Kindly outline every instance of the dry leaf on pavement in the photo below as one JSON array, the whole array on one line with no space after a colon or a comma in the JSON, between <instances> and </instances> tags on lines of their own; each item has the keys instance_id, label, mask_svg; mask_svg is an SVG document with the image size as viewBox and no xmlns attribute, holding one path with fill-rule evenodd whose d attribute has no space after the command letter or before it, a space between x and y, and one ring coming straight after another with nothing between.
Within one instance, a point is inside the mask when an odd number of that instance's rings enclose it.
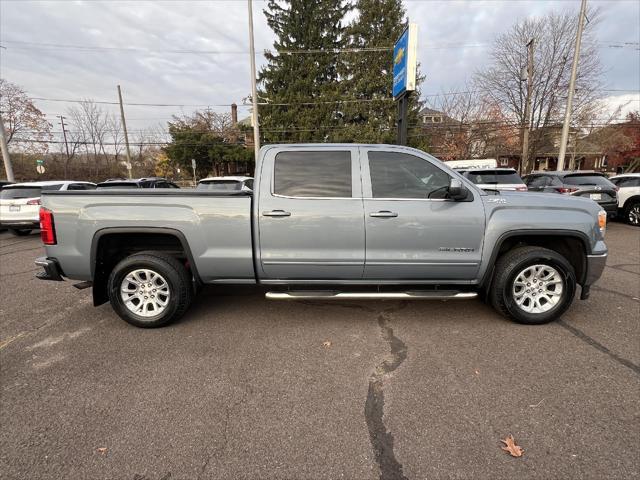
<instances>
[{"instance_id":1,"label":"dry leaf on pavement","mask_svg":"<svg viewBox=\"0 0 640 480\"><path fill-rule=\"evenodd\" d=\"M524 451L520 446L516 445L514 437L510 434L508 437L500 441L506 445L502 447L502 450L508 452L511 456L516 457L520 457L523 455Z\"/></svg>"},{"instance_id":2,"label":"dry leaf on pavement","mask_svg":"<svg viewBox=\"0 0 640 480\"><path fill-rule=\"evenodd\" d=\"M100 447L96 449L97 451L98 452L104 455L105 453L106 455L107 449L106 447Z\"/></svg>"},{"instance_id":3,"label":"dry leaf on pavement","mask_svg":"<svg viewBox=\"0 0 640 480\"><path fill-rule=\"evenodd\" d=\"M331 342L329 341L324 341L322 344L323 347L328 348L331 346Z\"/></svg>"}]
</instances>

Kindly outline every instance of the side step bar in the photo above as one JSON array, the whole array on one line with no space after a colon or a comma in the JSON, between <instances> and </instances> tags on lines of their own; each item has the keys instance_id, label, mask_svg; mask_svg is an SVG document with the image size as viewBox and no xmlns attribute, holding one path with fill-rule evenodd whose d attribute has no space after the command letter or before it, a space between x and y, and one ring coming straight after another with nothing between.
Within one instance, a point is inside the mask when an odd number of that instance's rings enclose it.
<instances>
[{"instance_id":1,"label":"side step bar","mask_svg":"<svg viewBox=\"0 0 640 480\"><path fill-rule=\"evenodd\" d=\"M410 299L419 300L450 300L469 299L477 297L478 293L474 292L446 291L447 290L419 290L400 292L352 292L299 290L300 291L273 292L267 292L265 296L267 299L282 300L301 300L312 299L335 300L385 299L402 300L406 300Z\"/></svg>"}]
</instances>

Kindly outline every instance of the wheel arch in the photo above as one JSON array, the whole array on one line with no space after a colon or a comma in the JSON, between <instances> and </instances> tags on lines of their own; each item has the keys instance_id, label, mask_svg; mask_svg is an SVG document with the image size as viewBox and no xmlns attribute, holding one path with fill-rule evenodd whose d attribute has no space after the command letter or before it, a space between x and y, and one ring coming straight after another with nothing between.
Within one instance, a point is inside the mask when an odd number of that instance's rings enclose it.
<instances>
[{"instance_id":1,"label":"wheel arch","mask_svg":"<svg viewBox=\"0 0 640 480\"><path fill-rule=\"evenodd\" d=\"M166 252L186 262L197 284L201 283L196 264L188 242L184 234L180 231L175 229L162 227L107 227L96 232L92 240L90 252L90 259L91 275L93 282L93 302L95 307L108 301L107 285L109 276L114 266L123 258L134 253L151 250Z\"/></svg>"},{"instance_id":2,"label":"wheel arch","mask_svg":"<svg viewBox=\"0 0 640 480\"><path fill-rule=\"evenodd\" d=\"M631 202L640 202L640 194L636 194L626 199L622 207L623 212Z\"/></svg>"},{"instance_id":3,"label":"wheel arch","mask_svg":"<svg viewBox=\"0 0 640 480\"><path fill-rule=\"evenodd\" d=\"M587 271L587 256L591 251L589 237L582 232L571 230L520 230L503 233L499 238L493 250L486 270L480 283L481 289L486 290L490 289L496 263L499 258L507 252L519 246L536 246L552 250L564 256L574 269L578 284L583 285Z\"/></svg>"}]
</instances>

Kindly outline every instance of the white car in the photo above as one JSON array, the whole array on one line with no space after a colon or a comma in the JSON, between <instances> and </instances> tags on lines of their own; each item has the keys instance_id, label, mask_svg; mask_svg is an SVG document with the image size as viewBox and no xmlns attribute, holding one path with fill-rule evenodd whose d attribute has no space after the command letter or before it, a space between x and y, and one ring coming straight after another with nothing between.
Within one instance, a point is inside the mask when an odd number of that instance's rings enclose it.
<instances>
[{"instance_id":1,"label":"white car","mask_svg":"<svg viewBox=\"0 0 640 480\"><path fill-rule=\"evenodd\" d=\"M484 168L480 169L472 168L467 168L462 172L458 170L462 175L470 180L480 188L488 190L509 191L526 191L529 189L514 168Z\"/></svg>"},{"instance_id":2,"label":"white car","mask_svg":"<svg viewBox=\"0 0 640 480\"><path fill-rule=\"evenodd\" d=\"M619 213L624 220L631 225L640 226L640 173L630 173L626 174L621 174L608 179L618 187L618 203Z\"/></svg>"},{"instance_id":3,"label":"white car","mask_svg":"<svg viewBox=\"0 0 640 480\"><path fill-rule=\"evenodd\" d=\"M31 230L39 228L39 215L41 190L92 190L96 188L95 183L79 181L43 181L39 182L18 183L5 186L0 191L0 227L6 228L15 235L21 236L29 234Z\"/></svg>"},{"instance_id":4,"label":"white car","mask_svg":"<svg viewBox=\"0 0 640 480\"><path fill-rule=\"evenodd\" d=\"M233 190L242 191L253 191L253 177L243 176L225 176L223 177L211 177L205 178L199 181L196 188L198 190L214 190L235 191Z\"/></svg>"}]
</instances>

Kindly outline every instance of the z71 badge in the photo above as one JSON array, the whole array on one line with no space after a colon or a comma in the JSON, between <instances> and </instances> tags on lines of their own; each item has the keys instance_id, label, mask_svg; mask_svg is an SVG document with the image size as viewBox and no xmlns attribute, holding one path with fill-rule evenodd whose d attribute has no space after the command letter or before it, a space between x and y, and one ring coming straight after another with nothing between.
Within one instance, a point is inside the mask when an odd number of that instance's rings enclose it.
<instances>
[{"instance_id":1,"label":"z71 badge","mask_svg":"<svg viewBox=\"0 0 640 480\"><path fill-rule=\"evenodd\" d=\"M474 252L475 250L474 248L458 247L441 247L440 246L439 251L444 252L456 252L465 253Z\"/></svg>"}]
</instances>

